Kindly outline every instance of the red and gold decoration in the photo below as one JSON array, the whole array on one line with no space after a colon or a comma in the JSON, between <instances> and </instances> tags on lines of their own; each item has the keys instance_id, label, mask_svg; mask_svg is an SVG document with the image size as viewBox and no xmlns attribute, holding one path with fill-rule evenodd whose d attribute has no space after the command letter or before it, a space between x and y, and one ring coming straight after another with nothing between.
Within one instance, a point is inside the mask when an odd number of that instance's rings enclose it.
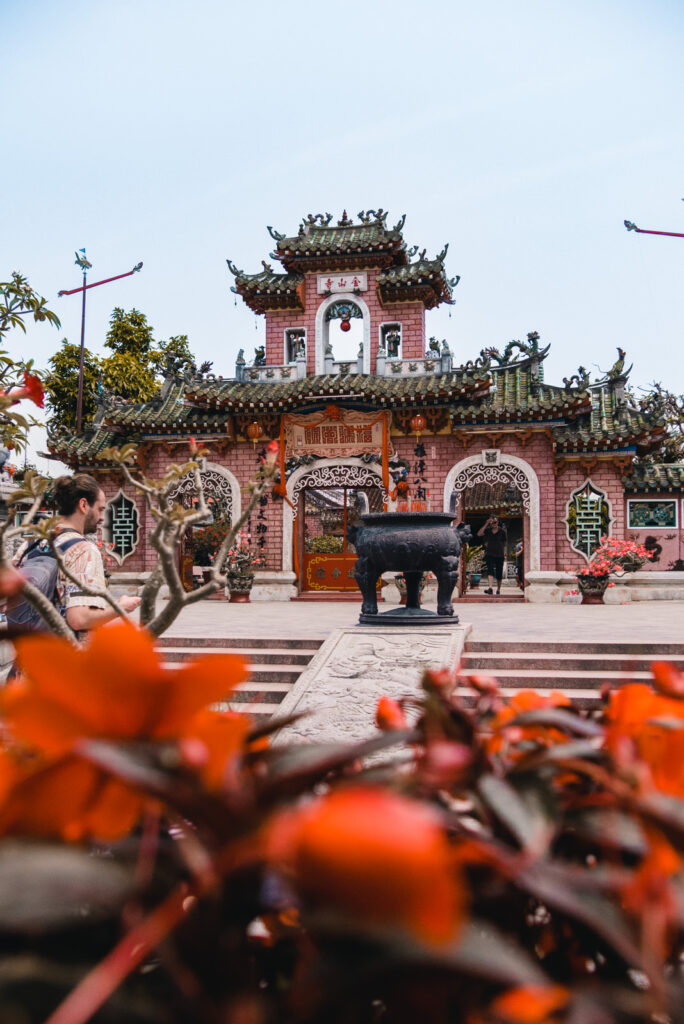
<instances>
[{"instance_id":1,"label":"red and gold decoration","mask_svg":"<svg viewBox=\"0 0 684 1024\"><path fill-rule=\"evenodd\" d=\"M256 447L257 442L264 436L264 430L260 423L255 420L246 427L246 436L251 440L254 447Z\"/></svg>"},{"instance_id":2,"label":"red and gold decoration","mask_svg":"<svg viewBox=\"0 0 684 1024\"><path fill-rule=\"evenodd\" d=\"M415 414L410 420L409 424L411 431L415 433L417 438L420 438L421 433L425 431L426 425L426 418L421 414Z\"/></svg>"}]
</instances>

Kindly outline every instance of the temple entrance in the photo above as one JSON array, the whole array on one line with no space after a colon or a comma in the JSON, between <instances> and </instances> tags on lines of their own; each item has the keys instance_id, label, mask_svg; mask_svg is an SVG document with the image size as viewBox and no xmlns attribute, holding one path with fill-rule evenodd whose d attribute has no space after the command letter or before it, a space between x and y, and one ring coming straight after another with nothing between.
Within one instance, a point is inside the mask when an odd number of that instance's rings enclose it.
<instances>
[{"instance_id":1,"label":"temple entrance","mask_svg":"<svg viewBox=\"0 0 684 1024\"><path fill-rule=\"evenodd\" d=\"M484 526L491 515L498 515L507 533L502 593L518 594L515 553L517 544L524 539L524 526L522 496L516 487L510 483L499 482L495 483L476 483L466 488L462 494L462 518L471 528L473 537L468 550L481 547L482 539L477 536L478 531ZM468 578L469 574L476 574L481 570L481 581L478 587L482 592L487 585L482 555L472 554L469 565L466 558L461 561L462 591L472 595L474 588Z\"/></svg>"},{"instance_id":2,"label":"temple entrance","mask_svg":"<svg viewBox=\"0 0 684 1024\"><path fill-rule=\"evenodd\" d=\"M334 591L359 592L353 573L356 557L354 546L346 539L347 528L362 512L383 512L383 495L380 486L366 485L365 486L305 487L300 498L300 510L303 503L303 515L297 518L303 522L301 581L302 590L312 592Z\"/></svg>"}]
</instances>

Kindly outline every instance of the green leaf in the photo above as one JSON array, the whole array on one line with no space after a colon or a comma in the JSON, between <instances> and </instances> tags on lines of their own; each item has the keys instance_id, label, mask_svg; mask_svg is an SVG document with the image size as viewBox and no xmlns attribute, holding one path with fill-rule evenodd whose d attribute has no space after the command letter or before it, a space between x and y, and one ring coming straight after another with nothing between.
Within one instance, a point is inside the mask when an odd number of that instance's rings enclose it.
<instances>
[{"instance_id":1,"label":"green leaf","mask_svg":"<svg viewBox=\"0 0 684 1024\"><path fill-rule=\"evenodd\" d=\"M515 787L508 782L491 774L484 774L476 785L480 796L499 821L515 838L523 849L535 856L540 856L545 852L555 831L555 826L550 791L539 782L534 785L520 785Z\"/></svg>"},{"instance_id":2,"label":"green leaf","mask_svg":"<svg viewBox=\"0 0 684 1024\"><path fill-rule=\"evenodd\" d=\"M549 908L559 911L587 926L611 946L613 950L632 966L642 969L642 957L628 921L614 902L594 891L594 872L574 867L565 868L556 863L538 861L515 876L516 884L537 898Z\"/></svg>"}]
</instances>

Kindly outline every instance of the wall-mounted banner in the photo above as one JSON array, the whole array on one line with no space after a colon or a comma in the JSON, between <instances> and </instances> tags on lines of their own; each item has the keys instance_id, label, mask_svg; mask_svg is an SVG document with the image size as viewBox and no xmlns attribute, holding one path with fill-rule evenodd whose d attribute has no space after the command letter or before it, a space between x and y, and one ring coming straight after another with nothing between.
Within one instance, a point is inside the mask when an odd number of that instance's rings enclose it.
<instances>
[{"instance_id":1,"label":"wall-mounted banner","mask_svg":"<svg viewBox=\"0 0 684 1024\"><path fill-rule=\"evenodd\" d=\"M390 411L368 414L355 411L343 410L335 406L328 406L323 414L318 413L284 416L285 457L311 454L323 457L348 457L367 453L380 454L386 446L387 455L392 455L394 450L388 437Z\"/></svg>"},{"instance_id":2,"label":"wall-mounted banner","mask_svg":"<svg viewBox=\"0 0 684 1024\"><path fill-rule=\"evenodd\" d=\"M351 272L347 273L325 274L317 276L317 290L318 294L333 294L368 291L367 272Z\"/></svg>"}]
</instances>

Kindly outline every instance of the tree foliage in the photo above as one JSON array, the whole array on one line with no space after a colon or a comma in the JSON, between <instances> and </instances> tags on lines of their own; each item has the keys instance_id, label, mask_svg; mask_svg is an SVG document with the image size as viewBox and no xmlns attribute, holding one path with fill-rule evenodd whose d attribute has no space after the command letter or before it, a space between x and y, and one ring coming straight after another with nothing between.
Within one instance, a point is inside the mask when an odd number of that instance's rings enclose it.
<instances>
[{"instance_id":1,"label":"tree foliage","mask_svg":"<svg viewBox=\"0 0 684 1024\"><path fill-rule=\"evenodd\" d=\"M194 362L186 334L173 336L166 341L154 339L154 332L145 315L136 309L126 312L117 306L113 311L104 345L112 354L100 357L86 349L84 354L83 418L86 423L94 417L98 395L101 390L132 402L147 402L159 391L160 379L170 359L178 366ZM79 347L63 339L61 348L49 361L50 368L44 381L51 414L52 428L75 429L78 385Z\"/></svg>"},{"instance_id":2,"label":"tree foliage","mask_svg":"<svg viewBox=\"0 0 684 1024\"><path fill-rule=\"evenodd\" d=\"M0 352L0 394L4 399L0 404L0 442L5 448L21 450L25 447L26 431L30 426L37 425L40 421L29 415L17 412L14 408L15 402L7 399L8 393L16 392L17 396L28 378L35 379L39 376L33 366L33 360L17 359L3 348ZM4 342L8 334L17 328L26 333L26 319L32 319L36 322L46 322L58 328L61 324L56 314L47 308L45 299L38 294L21 274L14 272L9 281L0 282L0 342Z\"/></svg>"}]
</instances>

